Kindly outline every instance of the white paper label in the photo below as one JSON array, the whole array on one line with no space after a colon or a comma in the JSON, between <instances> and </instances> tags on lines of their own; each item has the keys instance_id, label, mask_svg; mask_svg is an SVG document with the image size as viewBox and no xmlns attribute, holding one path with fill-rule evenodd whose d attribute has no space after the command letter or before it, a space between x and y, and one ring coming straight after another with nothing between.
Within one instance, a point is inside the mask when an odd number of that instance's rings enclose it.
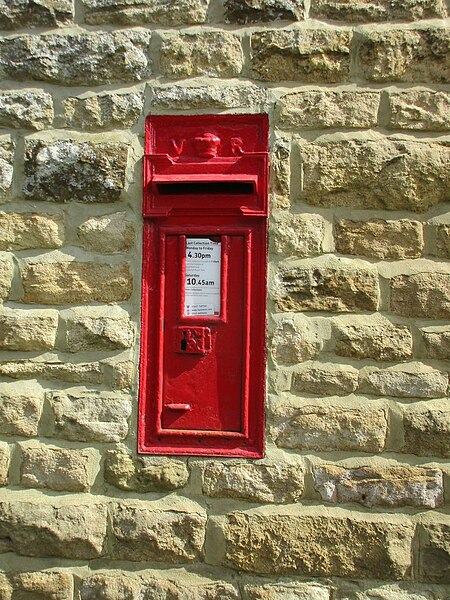
<instances>
[{"instance_id":1,"label":"white paper label","mask_svg":"<svg viewBox=\"0 0 450 600\"><path fill-rule=\"evenodd\" d=\"M220 290L221 268L221 243L213 241L207 238L186 238L186 263L184 316L220 316Z\"/></svg>"}]
</instances>

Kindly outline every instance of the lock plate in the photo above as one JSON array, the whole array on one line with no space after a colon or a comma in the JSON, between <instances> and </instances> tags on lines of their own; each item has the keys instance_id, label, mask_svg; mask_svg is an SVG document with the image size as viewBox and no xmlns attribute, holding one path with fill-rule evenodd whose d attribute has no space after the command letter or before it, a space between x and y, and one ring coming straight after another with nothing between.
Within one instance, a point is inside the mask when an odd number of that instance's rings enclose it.
<instances>
[{"instance_id":1,"label":"lock plate","mask_svg":"<svg viewBox=\"0 0 450 600\"><path fill-rule=\"evenodd\" d=\"M188 354L207 355L211 350L211 331L209 327L177 327L175 346L176 352L184 354Z\"/></svg>"}]
</instances>

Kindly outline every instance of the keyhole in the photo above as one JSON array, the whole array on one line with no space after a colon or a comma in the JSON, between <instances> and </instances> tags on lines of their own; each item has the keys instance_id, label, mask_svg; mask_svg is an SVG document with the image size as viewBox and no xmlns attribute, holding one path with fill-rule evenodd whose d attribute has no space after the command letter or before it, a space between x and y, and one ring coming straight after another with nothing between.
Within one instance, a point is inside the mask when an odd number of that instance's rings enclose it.
<instances>
[{"instance_id":1,"label":"keyhole","mask_svg":"<svg viewBox=\"0 0 450 600\"><path fill-rule=\"evenodd\" d=\"M181 351L186 351L187 347L187 339L184 337L181 341Z\"/></svg>"}]
</instances>

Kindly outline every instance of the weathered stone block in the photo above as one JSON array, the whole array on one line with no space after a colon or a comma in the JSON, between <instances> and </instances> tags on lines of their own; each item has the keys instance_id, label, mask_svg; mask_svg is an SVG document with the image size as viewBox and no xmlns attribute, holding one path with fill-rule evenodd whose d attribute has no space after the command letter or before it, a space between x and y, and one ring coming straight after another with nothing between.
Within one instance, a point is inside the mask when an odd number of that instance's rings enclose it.
<instances>
[{"instance_id":1,"label":"weathered stone block","mask_svg":"<svg viewBox=\"0 0 450 600\"><path fill-rule=\"evenodd\" d=\"M425 519L420 528L419 572L419 580L441 584L450 584L450 525L447 519L443 515L439 521L439 517L432 519L433 518Z\"/></svg>"},{"instance_id":2,"label":"weathered stone block","mask_svg":"<svg viewBox=\"0 0 450 600\"><path fill-rule=\"evenodd\" d=\"M66 572L50 571L44 571L40 572L34 571L15 574L10 578L13 585L14 592L11 600L25 600L34 598L37 600L72 600L73 594L73 582L72 575Z\"/></svg>"},{"instance_id":3,"label":"weathered stone block","mask_svg":"<svg viewBox=\"0 0 450 600\"><path fill-rule=\"evenodd\" d=\"M252 54L251 63L253 77L260 80L276 82L286 80L300 81L306 83L336 83L345 81L349 78L350 62L350 49L351 33L345 30L329 28L325 29L277 30L269 30L253 33L251 39Z\"/></svg>"},{"instance_id":4,"label":"weathered stone block","mask_svg":"<svg viewBox=\"0 0 450 600\"><path fill-rule=\"evenodd\" d=\"M99 456L97 451L90 449L61 448L29 442L20 444L22 453L20 473L20 483L26 487L37 488L48 488L56 491L77 492L89 491L93 483L98 467Z\"/></svg>"},{"instance_id":5,"label":"weathered stone block","mask_svg":"<svg viewBox=\"0 0 450 600\"><path fill-rule=\"evenodd\" d=\"M244 24L256 22L267 22L275 20L282 20L299 21L305 19L305 9L303 0L264 0L256 2L249 0L224 0L225 20L228 23Z\"/></svg>"},{"instance_id":6,"label":"weathered stone block","mask_svg":"<svg viewBox=\"0 0 450 600\"><path fill-rule=\"evenodd\" d=\"M380 98L379 92L355 90L304 90L287 94L282 97L278 105L278 126L284 129L352 128L374 127L377 123Z\"/></svg>"},{"instance_id":7,"label":"weathered stone block","mask_svg":"<svg viewBox=\"0 0 450 600\"><path fill-rule=\"evenodd\" d=\"M134 244L135 238L135 229L133 224L126 212L120 212L97 217L91 217L80 225L77 229L77 236L82 246L89 251L100 252L104 254L126 252L130 250Z\"/></svg>"},{"instance_id":8,"label":"weathered stone block","mask_svg":"<svg viewBox=\"0 0 450 600\"><path fill-rule=\"evenodd\" d=\"M401 315L409 317L417 317L429 319L448 319L450 314L450 273L428 272L409 275L402 275L391 278L391 310Z\"/></svg>"},{"instance_id":9,"label":"weathered stone block","mask_svg":"<svg viewBox=\"0 0 450 600\"><path fill-rule=\"evenodd\" d=\"M292 392L309 393L323 395L347 395L355 391L358 386L359 373L357 369L349 366L342 366L331 363L315 363L304 364L301 368L297 368L293 374L292 387Z\"/></svg>"},{"instance_id":10,"label":"weathered stone block","mask_svg":"<svg viewBox=\"0 0 450 600\"><path fill-rule=\"evenodd\" d=\"M62 246L64 241L64 219L63 215L53 215L47 214L0 212L0 250L18 250L40 248L58 248Z\"/></svg>"},{"instance_id":11,"label":"weathered stone block","mask_svg":"<svg viewBox=\"0 0 450 600\"><path fill-rule=\"evenodd\" d=\"M371 30L367 29L359 33L359 43L357 51L357 61L363 77L372 82L420 82L445 83L450 81L450 33L447 27L423 26L412 29L381 29Z\"/></svg>"},{"instance_id":12,"label":"weathered stone block","mask_svg":"<svg viewBox=\"0 0 450 600\"><path fill-rule=\"evenodd\" d=\"M450 259L450 224L440 224L437 226L436 237L436 255L440 257Z\"/></svg>"},{"instance_id":13,"label":"weathered stone block","mask_svg":"<svg viewBox=\"0 0 450 600\"><path fill-rule=\"evenodd\" d=\"M13 174L14 144L9 136L1 136L0 139L0 203L8 198L8 193L11 187L13 178Z\"/></svg>"},{"instance_id":14,"label":"weathered stone block","mask_svg":"<svg viewBox=\"0 0 450 600\"><path fill-rule=\"evenodd\" d=\"M59 504L57 499L53 499L52 503L43 500L31 502L23 501L24 493L9 494L0 500L0 546L6 551L15 552L21 555L43 557L53 556L80 560L96 558L102 555L105 542L107 509L104 504L71 504L67 501Z\"/></svg>"},{"instance_id":15,"label":"weathered stone block","mask_svg":"<svg viewBox=\"0 0 450 600\"><path fill-rule=\"evenodd\" d=\"M209 462L202 466L202 477L203 493L209 496L219 498L236 498L257 503L292 503L297 501L301 498L304 487L304 470L300 464L280 464L246 463L234 461L225 463L217 462Z\"/></svg>"},{"instance_id":16,"label":"weathered stone block","mask_svg":"<svg viewBox=\"0 0 450 600\"><path fill-rule=\"evenodd\" d=\"M271 246L276 253L286 258L291 256L300 257L311 256L321 254L325 228L325 220L320 215L308 214L297 214L285 213L280 211L275 215L275 219L272 221L270 233L271 237Z\"/></svg>"},{"instance_id":17,"label":"weathered stone block","mask_svg":"<svg viewBox=\"0 0 450 600\"><path fill-rule=\"evenodd\" d=\"M54 348L58 325L58 312L54 310L22 310L16 309L4 308L0 310L0 350L37 351L48 350Z\"/></svg>"},{"instance_id":18,"label":"weathered stone block","mask_svg":"<svg viewBox=\"0 0 450 600\"><path fill-rule=\"evenodd\" d=\"M24 291L23 302L28 303L55 304L74 304L94 302L118 302L126 300L130 297L132 290L132 276L130 272L129 265L124 263L115 265L72 261L74 262L66 262L29 263L24 266L22 272L22 279Z\"/></svg>"},{"instance_id":19,"label":"weathered stone block","mask_svg":"<svg viewBox=\"0 0 450 600\"><path fill-rule=\"evenodd\" d=\"M404 583L380 585L380 583L370 583L366 584L359 582L343 582L336 591L335 596L333 600L426 600L438 600L439 596L439 592L435 593L426 589L421 585L416 582L409 584Z\"/></svg>"},{"instance_id":20,"label":"weathered stone block","mask_svg":"<svg viewBox=\"0 0 450 600\"><path fill-rule=\"evenodd\" d=\"M168 581L157 578L150 580L144 580L141 591L142 600L152 600L159 597L192 600L241 600L240 594L234 585L223 581L204 583L202 579L192 582L175 579Z\"/></svg>"},{"instance_id":21,"label":"weathered stone block","mask_svg":"<svg viewBox=\"0 0 450 600\"><path fill-rule=\"evenodd\" d=\"M71 352L75 352L95 350L106 350L127 348L132 345L134 334L133 327L128 313L118 306L78 307L61 311L61 318L65 326L65 348Z\"/></svg>"},{"instance_id":22,"label":"weathered stone block","mask_svg":"<svg viewBox=\"0 0 450 600\"><path fill-rule=\"evenodd\" d=\"M6 79L43 81L70 86L75 85L98 85L119 82L130 82L143 79L150 74L150 44L151 34L146 31L131 30L124 32L89 32L70 34L51 34L39 36L22 35L0 41L0 76Z\"/></svg>"},{"instance_id":23,"label":"weathered stone block","mask_svg":"<svg viewBox=\"0 0 450 600\"><path fill-rule=\"evenodd\" d=\"M105 382L114 389L129 389L134 386L137 365L135 360L130 360L130 357L119 356L103 360L102 363L105 375Z\"/></svg>"},{"instance_id":24,"label":"weathered stone block","mask_svg":"<svg viewBox=\"0 0 450 600\"><path fill-rule=\"evenodd\" d=\"M71 383L95 384L99 384L103 383L103 367L101 363L97 362L64 362L57 355L46 358L39 357L33 360L22 359L13 361L0 361L0 376L16 379L42 379L51 381L60 380Z\"/></svg>"},{"instance_id":25,"label":"weathered stone block","mask_svg":"<svg viewBox=\"0 0 450 600\"><path fill-rule=\"evenodd\" d=\"M410 21L433 18L446 17L445 3L441 0L407 0L399 2L388 0L375 0L368 2L364 0L313 0L310 14L311 18L324 18L338 21L342 20L356 23L361 22L399 21Z\"/></svg>"},{"instance_id":26,"label":"weathered stone block","mask_svg":"<svg viewBox=\"0 0 450 600\"><path fill-rule=\"evenodd\" d=\"M321 464L313 468L316 489L324 501L336 503L357 502L367 507L380 506L395 508L407 505L416 507L437 508L443 504L443 476L440 470L429 468L402 466L381 466L375 465L350 468L329 464Z\"/></svg>"},{"instance_id":27,"label":"weathered stone block","mask_svg":"<svg viewBox=\"0 0 450 600\"><path fill-rule=\"evenodd\" d=\"M243 55L239 37L232 33L221 31L205 31L201 33L180 33L172 32L163 34L160 59L160 69L164 76L177 78L201 76L218 77L235 77L240 75L243 65Z\"/></svg>"},{"instance_id":28,"label":"weathered stone block","mask_svg":"<svg viewBox=\"0 0 450 600\"><path fill-rule=\"evenodd\" d=\"M126 0L118 2L114 0L83 0L86 24L101 24L116 23L122 25L136 25L140 26L145 23L156 24L164 26L174 26L206 23L208 0Z\"/></svg>"},{"instance_id":29,"label":"weathered stone block","mask_svg":"<svg viewBox=\"0 0 450 600\"><path fill-rule=\"evenodd\" d=\"M53 103L51 95L45 92L38 90L27 90L3 91L0 91L0 125L7 127L21 128L41 130L49 127L52 123L54 114L53 109Z\"/></svg>"},{"instance_id":30,"label":"weathered stone block","mask_svg":"<svg viewBox=\"0 0 450 600\"><path fill-rule=\"evenodd\" d=\"M403 415L405 443L402 451L420 456L436 456L445 458L450 456L450 410L448 400L445 400L416 403L407 407Z\"/></svg>"},{"instance_id":31,"label":"weathered stone block","mask_svg":"<svg viewBox=\"0 0 450 600\"><path fill-rule=\"evenodd\" d=\"M25 145L25 178L23 190L24 195L35 200L44 200L60 202L74 201L85 202L111 202L119 199L125 185L128 154L128 145L123 143L105 142L100 143L82 142L70 139L51 141L28 139Z\"/></svg>"},{"instance_id":32,"label":"weathered stone block","mask_svg":"<svg viewBox=\"0 0 450 600\"><path fill-rule=\"evenodd\" d=\"M111 511L113 543L112 550L112 557L126 560L141 561L152 560L158 562L181 563L196 561L202 558L206 523L206 512L198 505L186 500L178 500L172 508L167 500L160 504L147 502L140 502L117 504L112 505Z\"/></svg>"},{"instance_id":33,"label":"weathered stone block","mask_svg":"<svg viewBox=\"0 0 450 600\"><path fill-rule=\"evenodd\" d=\"M369 367L361 372L361 381L360 390L370 394L409 398L439 398L447 396L448 388L448 374L431 368L419 363L409 363L406 365L398 365L386 369L380 370Z\"/></svg>"},{"instance_id":34,"label":"weathered stone block","mask_svg":"<svg viewBox=\"0 0 450 600\"><path fill-rule=\"evenodd\" d=\"M407 326L398 325L381 316L377 315L373 317L347 317L336 319L334 325L336 340L335 353L341 356L361 359L368 358L383 361L396 361L412 358L413 352L413 340L411 332Z\"/></svg>"},{"instance_id":35,"label":"weathered stone block","mask_svg":"<svg viewBox=\"0 0 450 600\"><path fill-rule=\"evenodd\" d=\"M48 395L55 418L55 429L54 434L65 439L80 441L117 442L126 437L128 430L128 419L131 413L131 402L128 396L122 394L109 392L86 391L66 391L62 392L49 392Z\"/></svg>"},{"instance_id":36,"label":"weathered stone block","mask_svg":"<svg viewBox=\"0 0 450 600\"><path fill-rule=\"evenodd\" d=\"M27 437L35 436L38 430L38 426L42 410L44 398L44 393L41 387L33 383L16 382L12 383L0 383L0 433L8 435L19 435Z\"/></svg>"},{"instance_id":37,"label":"weathered stone block","mask_svg":"<svg viewBox=\"0 0 450 600\"><path fill-rule=\"evenodd\" d=\"M134 456L125 447L118 447L117 449L108 451L105 460L105 480L115 487L128 491L135 491L140 493L169 491L183 487L188 482L189 472L185 461L162 457Z\"/></svg>"},{"instance_id":38,"label":"weathered stone block","mask_svg":"<svg viewBox=\"0 0 450 600\"><path fill-rule=\"evenodd\" d=\"M450 148L438 143L394 140L390 139L347 139L345 140L316 142L304 145L301 149L303 176L303 189L300 197L307 203L318 206L335 207L340 206L369 209L405 210L422 212L442 201L450 199L450 174L448 168L450 157Z\"/></svg>"},{"instance_id":39,"label":"weathered stone block","mask_svg":"<svg viewBox=\"0 0 450 600\"><path fill-rule=\"evenodd\" d=\"M10 459L10 453L8 444L0 441L0 486L4 486L7 485L9 465Z\"/></svg>"},{"instance_id":40,"label":"weathered stone block","mask_svg":"<svg viewBox=\"0 0 450 600\"><path fill-rule=\"evenodd\" d=\"M115 571L114 573L102 572L97 572L83 579L80 586L79 596L80 600L97 600L101 599L108 600L133 600L140 596L140 581L131 574Z\"/></svg>"},{"instance_id":41,"label":"weathered stone block","mask_svg":"<svg viewBox=\"0 0 450 600\"><path fill-rule=\"evenodd\" d=\"M389 259L396 259L417 258L422 256L424 244L423 235L423 227L420 222L403 219L392 221L387 221L379 219L366 221L339 220L335 225L335 237L336 249L340 254L362 255L370 258Z\"/></svg>"},{"instance_id":42,"label":"weathered stone block","mask_svg":"<svg viewBox=\"0 0 450 600\"><path fill-rule=\"evenodd\" d=\"M450 330L444 326L442 327L430 327L421 329L423 339L426 353L426 356L430 358L434 358L442 360L450 360Z\"/></svg>"},{"instance_id":43,"label":"weathered stone block","mask_svg":"<svg viewBox=\"0 0 450 600\"><path fill-rule=\"evenodd\" d=\"M291 205L290 192L290 166L291 140L283 137L275 139L271 149L270 158L270 187L272 194L271 203L274 208L290 209Z\"/></svg>"},{"instance_id":44,"label":"weathered stone block","mask_svg":"<svg viewBox=\"0 0 450 600\"><path fill-rule=\"evenodd\" d=\"M221 563L236 569L264 574L292 574L324 577L333 576L397 580L409 577L411 565L411 548L414 531L413 525L403 516L359 515L348 511L319 512L303 508L294 508L263 510L231 513L216 521L224 536L225 552ZM280 552L280 548L289 548L289 552Z\"/></svg>"},{"instance_id":45,"label":"weathered stone block","mask_svg":"<svg viewBox=\"0 0 450 600\"><path fill-rule=\"evenodd\" d=\"M86 97L70 97L64 101L64 113L67 126L79 128L84 130L89 129L116 128L128 128L135 124L142 113L144 102L142 93L104 93L96 95L90 95Z\"/></svg>"},{"instance_id":46,"label":"weathered stone block","mask_svg":"<svg viewBox=\"0 0 450 600\"><path fill-rule=\"evenodd\" d=\"M8 299L10 293L14 270L13 264L7 255L0 254L0 303L4 300Z\"/></svg>"},{"instance_id":47,"label":"weathered stone block","mask_svg":"<svg viewBox=\"0 0 450 600\"><path fill-rule=\"evenodd\" d=\"M419 90L408 90L406 91L389 93L389 103L390 113L388 127L392 129L407 129L437 131L447 131L450 127L450 93L443 91Z\"/></svg>"},{"instance_id":48,"label":"weathered stone block","mask_svg":"<svg viewBox=\"0 0 450 600\"><path fill-rule=\"evenodd\" d=\"M66 25L70 24L73 20L73 0L47 0L44 2L38 2L31 0L5 0L2 4L2 10L0 14L0 29L12 30L24 27L52 27Z\"/></svg>"},{"instance_id":49,"label":"weathered stone block","mask_svg":"<svg viewBox=\"0 0 450 600\"><path fill-rule=\"evenodd\" d=\"M274 428L275 442L278 447L304 450L327 451L339 451L380 452L384 449L387 432L387 417L386 410L378 404L371 408L336 406L330 398L330 404L310 405L291 410L291 414L281 423Z\"/></svg>"},{"instance_id":50,"label":"weathered stone block","mask_svg":"<svg viewBox=\"0 0 450 600\"><path fill-rule=\"evenodd\" d=\"M331 600L332 589L324 585L312 583L285 583L275 584L270 583L258 585L244 585L244 600Z\"/></svg>"},{"instance_id":51,"label":"weathered stone block","mask_svg":"<svg viewBox=\"0 0 450 600\"><path fill-rule=\"evenodd\" d=\"M275 363L279 365L293 365L311 359L316 358L322 348L323 344L317 323L313 320L298 316L294 316L277 320L276 327L271 340L271 354Z\"/></svg>"}]
</instances>

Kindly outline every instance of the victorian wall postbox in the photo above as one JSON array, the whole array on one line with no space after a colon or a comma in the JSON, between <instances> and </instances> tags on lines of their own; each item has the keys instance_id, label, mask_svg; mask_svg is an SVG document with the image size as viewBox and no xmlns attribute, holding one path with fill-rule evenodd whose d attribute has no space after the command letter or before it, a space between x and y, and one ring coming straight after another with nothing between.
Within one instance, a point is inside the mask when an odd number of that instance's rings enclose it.
<instances>
[{"instance_id":1,"label":"victorian wall postbox","mask_svg":"<svg viewBox=\"0 0 450 600\"><path fill-rule=\"evenodd\" d=\"M265 328L268 142L268 123L266 115L198 115L194 116L149 116L146 125L146 146L144 160L144 218L139 430L139 451L143 453L261 457L263 453L265 372Z\"/></svg>"}]
</instances>

